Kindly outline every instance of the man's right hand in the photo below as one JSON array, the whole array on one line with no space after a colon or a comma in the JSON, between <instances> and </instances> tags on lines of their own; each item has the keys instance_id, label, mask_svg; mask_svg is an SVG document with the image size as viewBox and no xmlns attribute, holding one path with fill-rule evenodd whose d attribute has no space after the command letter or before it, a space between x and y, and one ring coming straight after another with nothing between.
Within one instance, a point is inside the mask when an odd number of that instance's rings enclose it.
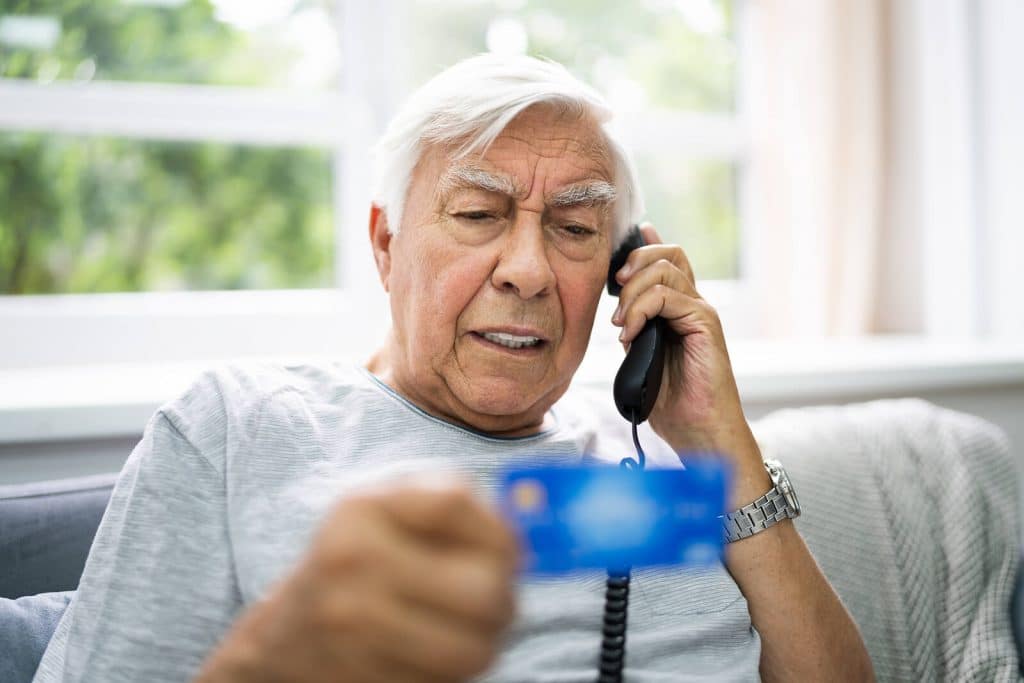
<instances>
[{"instance_id":1,"label":"man's right hand","mask_svg":"<svg viewBox=\"0 0 1024 683\"><path fill-rule=\"evenodd\" d=\"M231 681L376 682L463 681L488 669L497 655L502 633L514 617L514 581L520 550L512 532L496 513L461 484L432 482L428 484L413 481L348 496L331 511L301 563L260 602L245 611L205 665L196 682Z\"/></svg>"}]
</instances>

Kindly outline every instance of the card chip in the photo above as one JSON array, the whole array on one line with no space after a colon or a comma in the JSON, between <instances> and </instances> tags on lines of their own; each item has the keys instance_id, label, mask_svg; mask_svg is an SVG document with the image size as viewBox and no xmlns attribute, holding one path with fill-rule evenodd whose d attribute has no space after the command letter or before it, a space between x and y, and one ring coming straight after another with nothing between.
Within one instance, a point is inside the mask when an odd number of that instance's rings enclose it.
<instances>
[{"instance_id":1,"label":"card chip","mask_svg":"<svg viewBox=\"0 0 1024 683\"><path fill-rule=\"evenodd\" d=\"M512 499L519 512L528 513L534 512L545 505L545 489L538 481L531 479L521 479L514 484L512 491Z\"/></svg>"}]
</instances>

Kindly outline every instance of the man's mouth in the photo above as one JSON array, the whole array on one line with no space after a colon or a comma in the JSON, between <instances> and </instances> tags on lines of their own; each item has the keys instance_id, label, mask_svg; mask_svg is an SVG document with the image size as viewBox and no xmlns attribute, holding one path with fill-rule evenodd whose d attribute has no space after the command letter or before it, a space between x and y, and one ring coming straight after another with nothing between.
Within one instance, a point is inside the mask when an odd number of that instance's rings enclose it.
<instances>
[{"instance_id":1,"label":"man's mouth","mask_svg":"<svg viewBox=\"0 0 1024 683\"><path fill-rule=\"evenodd\" d=\"M509 349L525 349L538 347L544 343L543 339L535 336L523 335L519 335L501 332L476 332L475 334L484 339L490 342Z\"/></svg>"}]
</instances>

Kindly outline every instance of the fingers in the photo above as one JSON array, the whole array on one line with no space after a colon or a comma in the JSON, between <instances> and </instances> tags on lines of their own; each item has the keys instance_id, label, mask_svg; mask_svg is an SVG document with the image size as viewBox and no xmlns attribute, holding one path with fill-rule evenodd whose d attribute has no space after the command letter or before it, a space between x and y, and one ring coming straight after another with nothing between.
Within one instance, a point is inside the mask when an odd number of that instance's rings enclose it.
<instances>
[{"instance_id":1,"label":"fingers","mask_svg":"<svg viewBox=\"0 0 1024 683\"><path fill-rule=\"evenodd\" d=\"M519 561L518 542L506 524L486 505L461 485L430 486L402 485L348 498L337 507L323 528L315 547L319 552L319 558L329 572L362 577L371 576L385 583L404 599L475 623L478 628L496 632L508 625L514 614L513 585Z\"/></svg>"},{"instance_id":2,"label":"fingers","mask_svg":"<svg viewBox=\"0 0 1024 683\"><path fill-rule=\"evenodd\" d=\"M660 259L648 265L638 272L630 276L628 281L620 293L618 306L612 318L614 324L620 325L624 322L626 312L631 309L637 297L647 291L657 286L664 286L687 294L695 298L699 298L693 283L687 277L685 273L674 264L666 259Z\"/></svg>"},{"instance_id":3,"label":"fingers","mask_svg":"<svg viewBox=\"0 0 1024 683\"><path fill-rule=\"evenodd\" d=\"M401 586L399 593L410 602L434 609L445 610L485 631L496 633L507 627L515 616L515 572L497 565L491 558L469 553L449 553L431 558L432 569L426 579L422 575L423 563L396 565L395 574L402 574L395 585Z\"/></svg>"},{"instance_id":4,"label":"fingers","mask_svg":"<svg viewBox=\"0 0 1024 683\"><path fill-rule=\"evenodd\" d=\"M618 272L615 279L624 286L634 274L640 271L650 264L663 259L672 264L685 274L686 279L693 283L694 279L693 271L687 256L681 247L675 244L664 244L660 236L651 223L645 223L640 226L641 233L644 237L646 245L633 250L627 258L626 262Z\"/></svg>"},{"instance_id":5,"label":"fingers","mask_svg":"<svg viewBox=\"0 0 1024 683\"><path fill-rule=\"evenodd\" d=\"M316 546L319 564L328 575L343 578L342 584L369 581L376 586L385 585L404 600L474 623L481 630L496 632L508 625L514 615L514 569L489 552L479 549L437 546L427 538L417 537L394 525L388 520L363 511L356 503L345 508L346 512L359 515L360 524L336 529L333 535L327 528Z\"/></svg>"},{"instance_id":6,"label":"fingers","mask_svg":"<svg viewBox=\"0 0 1024 683\"><path fill-rule=\"evenodd\" d=\"M375 602L364 614L367 632L378 636L367 642L367 646L379 652L381 659L420 672L430 679L465 680L484 671L496 657L499 642L496 638L484 637L463 621L446 618L442 615L395 600Z\"/></svg>"},{"instance_id":7,"label":"fingers","mask_svg":"<svg viewBox=\"0 0 1024 683\"><path fill-rule=\"evenodd\" d=\"M381 562L376 568L394 589L397 596L409 604L447 615L488 633L497 633L509 625L515 615L514 570L502 565L492 557L479 552L461 551L439 551L420 541L406 543L390 543L382 553Z\"/></svg>"},{"instance_id":8,"label":"fingers","mask_svg":"<svg viewBox=\"0 0 1024 683\"><path fill-rule=\"evenodd\" d=\"M513 570L518 566L520 549L516 536L499 514L476 496L465 484L457 483L422 486L416 483L410 483L391 493L381 495L377 502L395 523L412 535L469 548L492 554Z\"/></svg>"},{"instance_id":9,"label":"fingers","mask_svg":"<svg viewBox=\"0 0 1024 683\"><path fill-rule=\"evenodd\" d=\"M631 342L650 318L660 316L669 320L674 331L682 335L701 328L693 321L688 328L686 321L710 320L717 315L703 300L697 291L693 271L686 254L680 246L662 243L661 237L649 222L639 227L648 245L634 250L615 277L622 286L618 307L613 315L612 322L623 327L619 339L625 344Z\"/></svg>"},{"instance_id":10,"label":"fingers","mask_svg":"<svg viewBox=\"0 0 1024 683\"><path fill-rule=\"evenodd\" d=\"M665 318L672 330L682 337L697 332L708 332L716 330L717 312L702 299L679 291L663 284L656 284L637 296L630 307L624 311L620 341L628 344L639 334L647 320L657 317Z\"/></svg>"},{"instance_id":11,"label":"fingers","mask_svg":"<svg viewBox=\"0 0 1024 683\"><path fill-rule=\"evenodd\" d=\"M464 680L484 670L497 654L498 639L481 634L473 625L404 601L391 591L380 593L368 588L361 591L341 590L321 596L321 613L317 621L317 630L308 635L321 641L325 651L320 659L325 662L333 661L342 665L348 673L358 672L362 675L387 673L389 677L378 678L387 681L451 681Z\"/></svg>"},{"instance_id":12,"label":"fingers","mask_svg":"<svg viewBox=\"0 0 1024 683\"><path fill-rule=\"evenodd\" d=\"M517 537L499 514L476 495L464 481L454 477L414 475L365 488L348 496L332 511L324 525L325 530L365 516L380 517L414 537L432 541L445 546L477 548L486 553L492 553L513 568L518 567L520 550Z\"/></svg>"}]
</instances>

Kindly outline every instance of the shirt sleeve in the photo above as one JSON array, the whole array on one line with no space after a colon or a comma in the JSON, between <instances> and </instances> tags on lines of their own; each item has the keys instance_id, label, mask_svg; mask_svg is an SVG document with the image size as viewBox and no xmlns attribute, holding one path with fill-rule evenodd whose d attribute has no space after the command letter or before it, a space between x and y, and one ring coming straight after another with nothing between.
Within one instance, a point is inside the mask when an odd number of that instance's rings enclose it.
<instances>
[{"instance_id":1,"label":"shirt sleeve","mask_svg":"<svg viewBox=\"0 0 1024 683\"><path fill-rule=\"evenodd\" d=\"M112 683L133 681L186 681L192 679L241 609L228 531L224 474L187 437L166 411L156 412L121 473L92 546L77 592L65 613L33 679L42 682L102 681Z\"/></svg>"}]
</instances>

